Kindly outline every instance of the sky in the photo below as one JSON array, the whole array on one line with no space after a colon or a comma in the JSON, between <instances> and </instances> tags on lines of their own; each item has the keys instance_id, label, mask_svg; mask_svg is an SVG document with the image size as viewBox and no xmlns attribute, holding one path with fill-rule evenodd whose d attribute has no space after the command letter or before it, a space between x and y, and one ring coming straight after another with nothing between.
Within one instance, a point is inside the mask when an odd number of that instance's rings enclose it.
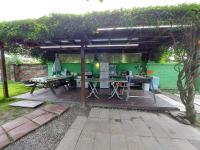
<instances>
[{"instance_id":1,"label":"sky","mask_svg":"<svg viewBox=\"0 0 200 150\"><path fill-rule=\"evenodd\" d=\"M123 8L142 7L154 6L171 5L176 5L182 3L200 3L200 0L104 0L103 2L99 2L99 0L0 0L0 22L5 21L17 20L31 18L37 18L54 13L68 13L81 14L94 11L98 11L111 10Z\"/></svg>"}]
</instances>

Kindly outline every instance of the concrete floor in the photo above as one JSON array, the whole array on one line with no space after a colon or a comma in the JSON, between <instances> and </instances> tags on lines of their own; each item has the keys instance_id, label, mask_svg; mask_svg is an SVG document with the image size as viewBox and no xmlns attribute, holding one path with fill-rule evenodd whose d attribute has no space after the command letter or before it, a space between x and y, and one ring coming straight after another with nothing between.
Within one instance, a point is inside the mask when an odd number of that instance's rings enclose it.
<instances>
[{"instance_id":1,"label":"concrete floor","mask_svg":"<svg viewBox=\"0 0 200 150\"><path fill-rule=\"evenodd\" d=\"M191 126L184 125L180 123L166 115L161 113L155 113L136 111L128 111L117 109L107 109L93 108L90 113L89 117L78 117L69 129L62 140L58 146L56 150L63 150L67 149L74 150L200 150L200 130Z\"/></svg>"}]
</instances>

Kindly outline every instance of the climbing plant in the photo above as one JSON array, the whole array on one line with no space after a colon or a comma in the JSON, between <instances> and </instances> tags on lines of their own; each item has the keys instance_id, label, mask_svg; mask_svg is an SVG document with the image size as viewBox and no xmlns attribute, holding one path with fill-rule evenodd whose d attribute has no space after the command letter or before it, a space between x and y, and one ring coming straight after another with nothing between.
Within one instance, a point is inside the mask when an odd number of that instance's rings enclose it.
<instances>
[{"instance_id":1,"label":"climbing plant","mask_svg":"<svg viewBox=\"0 0 200 150\"><path fill-rule=\"evenodd\" d=\"M79 38L84 35L91 36L93 35L97 28L104 27L132 26L141 25L139 26L149 25L182 24L184 17L184 24L191 24L191 19L194 14L200 17L200 13L194 13L200 10L200 4L181 4L183 5L171 6L153 7L141 8L123 9L111 11L98 12L88 13L83 15L65 14L53 14L36 19L31 19L15 21L5 22L0 22L0 41L14 43L22 41L37 40L51 40L67 38Z\"/></svg>"},{"instance_id":2,"label":"climbing plant","mask_svg":"<svg viewBox=\"0 0 200 150\"><path fill-rule=\"evenodd\" d=\"M200 4L180 4L182 5L170 6L165 6L141 8L123 9L111 11L98 12L88 13L83 15L65 14L53 14L36 19L30 19L17 21L3 22L0 23L0 48L4 43L4 47L8 50L12 51L14 46L18 46L22 44L26 47L26 41L38 41L76 38L87 37L93 36L97 28L104 27L112 27L139 26L152 25L156 26L161 25L171 25L175 24L182 25L191 25L199 30L200 18ZM188 37L188 39L177 40L172 33L171 37L173 41L174 50L179 49L179 47L183 47L182 50L186 52L186 56L182 57L178 63L183 63L183 69L179 68L179 78L177 82L177 85L181 95L180 96L183 103L186 107L187 118L193 123L195 122L194 118L196 114L194 110L194 96L196 73L194 70L198 70L198 65L192 61L196 58L196 40L192 40L193 36ZM33 56L41 57L44 59L50 59L54 57L52 53L47 53L43 51L39 51L35 48L29 53ZM182 34L189 33L182 28ZM186 84L186 89L181 87ZM183 44L187 42L187 46Z\"/></svg>"}]
</instances>

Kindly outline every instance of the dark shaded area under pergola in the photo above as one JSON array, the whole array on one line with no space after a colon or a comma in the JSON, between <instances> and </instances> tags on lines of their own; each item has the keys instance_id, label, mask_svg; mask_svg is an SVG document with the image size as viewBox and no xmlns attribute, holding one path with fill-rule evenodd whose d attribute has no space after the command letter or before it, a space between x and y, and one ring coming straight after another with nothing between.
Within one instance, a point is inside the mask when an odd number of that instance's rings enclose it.
<instances>
[{"instance_id":1,"label":"dark shaded area under pergola","mask_svg":"<svg viewBox=\"0 0 200 150\"><path fill-rule=\"evenodd\" d=\"M144 57L142 58L146 61L153 57L157 52L158 54L160 46L169 46L173 44L173 41L171 36L173 33L173 38L177 41L181 41L183 36L183 32L187 31L191 26L189 25L167 25L163 26L147 26L129 27L109 28L105 28L97 29L96 31L92 36L84 35L82 37L75 39L54 39L46 41L30 41L21 43L33 48L33 50L46 55L53 58L55 53L80 54L81 62L81 84L82 82L81 91L81 102L85 105L85 53L122 53L120 52L127 53L142 53ZM2 50L1 53L2 75L4 91L4 96L8 98L8 92L6 75L4 50Z\"/></svg>"}]
</instances>

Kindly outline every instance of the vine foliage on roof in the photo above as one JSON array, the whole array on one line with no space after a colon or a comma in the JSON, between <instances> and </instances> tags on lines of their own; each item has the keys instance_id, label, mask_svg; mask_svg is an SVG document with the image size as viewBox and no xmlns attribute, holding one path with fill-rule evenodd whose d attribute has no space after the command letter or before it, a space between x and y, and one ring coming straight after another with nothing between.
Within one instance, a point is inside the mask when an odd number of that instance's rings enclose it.
<instances>
[{"instance_id":1,"label":"vine foliage on roof","mask_svg":"<svg viewBox=\"0 0 200 150\"><path fill-rule=\"evenodd\" d=\"M70 39L87 37L92 37L96 31L97 28L114 27L120 27L143 26L156 25L185 24L189 24L194 23L199 26L200 14L200 4L180 4L182 5L170 6L165 6L141 8L123 9L116 10L112 11L108 11L88 13L83 15L67 14L51 14L48 16L44 16L38 19L30 19L14 21L4 22L0 22L0 43L4 43L4 47L6 47L6 50L11 52L24 53L36 57L40 57L45 60L54 58L54 54L41 51L38 52L37 48L32 50L25 48L28 51L19 51L17 43L25 43L28 41L43 41L65 39Z\"/></svg>"},{"instance_id":2,"label":"vine foliage on roof","mask_svg":"<svg viewBox=\"0 0 200 150\"><path fill-rule=\"evenodd\" d=\"M198 21L200 17L200 4L180 4L182 5L171 6L153 7L141 8L123 9L111 11L98 12L88 13L83 15L65 14L53 14L36 19L29 19L16 21L4 22L0 22L0 41L6 43L14 43L22 41L22 42L32 40L49 40L58 39L75 38L79 38L85 35L91 36L95 32L97 28L104 27L111 27L134 26L154 25L175 24L191 24L191 22ZM194 16L197 18L194 21Z\"/></svg>"}]
</instances>

